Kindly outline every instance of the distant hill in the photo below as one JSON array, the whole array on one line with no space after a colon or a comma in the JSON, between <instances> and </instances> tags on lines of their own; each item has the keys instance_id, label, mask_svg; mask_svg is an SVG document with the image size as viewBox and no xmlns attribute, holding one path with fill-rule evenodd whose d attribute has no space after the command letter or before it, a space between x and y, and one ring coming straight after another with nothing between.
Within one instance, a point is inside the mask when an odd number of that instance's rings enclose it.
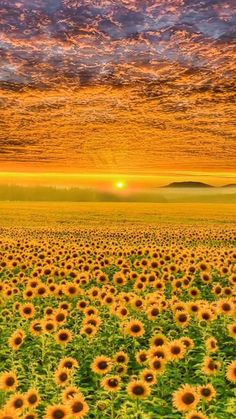
<instances>
[{"instance_id":1,"label":"distant hill","mask_svg":"<svg viewBox=\"0 0 236 419\"><path fill-rule=\"evenodd\" d=\"M182 182L173 182L167 185L163 186L163 188L213 188L214 186L201 182L189 181L184 181Z\"/></svg>"},{"instance_id":2,"label":"distant hill","mask_svg":"<svg viewBox=\"0 0 236 419\"><path fill-rule=\"evenodd\" d=\"M232 188L230 187L235 188L236 188L236 184L226 184L228 185L223 185L222 188Z\"/></svg>"}]
</instances>

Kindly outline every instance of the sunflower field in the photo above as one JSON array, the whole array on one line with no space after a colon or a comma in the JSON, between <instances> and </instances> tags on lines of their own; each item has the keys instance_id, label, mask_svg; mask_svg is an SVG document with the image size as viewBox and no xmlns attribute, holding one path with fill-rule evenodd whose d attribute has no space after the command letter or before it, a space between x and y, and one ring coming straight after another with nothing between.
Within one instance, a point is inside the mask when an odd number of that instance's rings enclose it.
<instances>
[{"instance_id":1,"label":"sunflower field","mask_svg":"<svg viewBox=\"0 0 236 419\"><path fill-rule=\"evenodd\" d=\"M75 418L112 419L232 419L236 417L236 305L236 236L234 225L213 223L209 225L159 224L106 223L104 218L104 225L91 224L78 227L74 224L38 228L2 227L0 243L0 419L71 419Z\"/></svg>"}]
</instances>

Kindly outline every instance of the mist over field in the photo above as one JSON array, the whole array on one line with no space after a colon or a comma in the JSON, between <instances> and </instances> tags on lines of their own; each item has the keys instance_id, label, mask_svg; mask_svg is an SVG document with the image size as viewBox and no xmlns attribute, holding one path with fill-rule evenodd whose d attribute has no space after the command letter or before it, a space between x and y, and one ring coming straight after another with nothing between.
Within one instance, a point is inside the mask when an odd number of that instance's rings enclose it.
<instances>
[{"instance_id":1,"label":"mist over field","mask_svg":"<svg viewBox=\"0 0 236 419\"><path fill-rule=\"evenodd\" d=\"M61 187L36 186L0 185L0 201L47 201L80 202L155 202L159 203L178 202L201 202L232 203L236 203L236 187L231 187L225 188L221 187L211 188L179 188L181 187L160 188L128 192L126 191L122 193L113 191L102 191L98 189L89 188L69 187L65 188Z\"/></svg>"}]
</instances>

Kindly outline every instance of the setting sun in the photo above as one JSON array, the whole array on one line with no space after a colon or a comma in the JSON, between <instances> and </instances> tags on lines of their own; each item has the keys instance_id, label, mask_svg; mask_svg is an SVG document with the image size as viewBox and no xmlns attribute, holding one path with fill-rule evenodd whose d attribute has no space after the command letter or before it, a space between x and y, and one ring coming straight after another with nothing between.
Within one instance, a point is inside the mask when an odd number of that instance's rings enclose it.
<instances>
[{"instance_id":1,"label":"setting sun","mask_svg":"<svg viewBox=\"0 0 236 419\"><path fill-rule=\"evenodd\" d=\"M117 181L115 185L117 189L124 189L125 187L125 186L124 182L120 181L118 183Z\"/></svg>"}]
</instances>

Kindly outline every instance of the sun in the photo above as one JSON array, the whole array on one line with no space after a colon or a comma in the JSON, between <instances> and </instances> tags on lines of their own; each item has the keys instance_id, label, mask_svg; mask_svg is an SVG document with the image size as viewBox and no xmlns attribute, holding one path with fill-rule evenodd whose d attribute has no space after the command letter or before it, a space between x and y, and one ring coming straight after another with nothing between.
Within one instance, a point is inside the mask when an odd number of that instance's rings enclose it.
<instances>
[{"instance_id":1,"label":"sun","mask_svg":"<svg viewBox=\"0 0 236 419\"><path fill-rule=\"evenodd\" d=\"M125 183L122 181L118 181L118 183L117 181L115 185L117 189L124 189L125 187Z\"/></svg>"}]
</instances>

